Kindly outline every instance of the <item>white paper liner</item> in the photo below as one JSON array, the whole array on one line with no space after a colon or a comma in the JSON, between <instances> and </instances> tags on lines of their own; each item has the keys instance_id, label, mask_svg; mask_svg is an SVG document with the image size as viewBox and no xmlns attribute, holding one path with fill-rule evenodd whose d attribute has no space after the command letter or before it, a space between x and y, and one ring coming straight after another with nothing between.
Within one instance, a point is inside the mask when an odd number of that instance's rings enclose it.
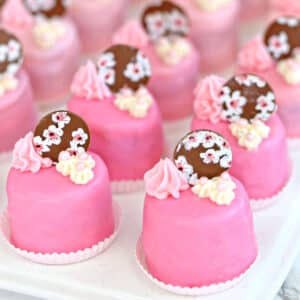
<instances>
[{"instance_id":1,"label":"white paper liner","mask_svg":"<svg viewBox=\"0 0 300 300\"><path fill-rule=\"evenodd\" d=\"M112 192L116 194L125 193L131 193L140 191L144 189L144 180L140 179L142 180L131 180L125 181L127 180L121 181L115 181L111 182Z\"/></svg>"},{"instance_id":2,"label":"white paper liner","mask_svg":"<svg viewBox=\"0 0 300 300\"><path fill-rule=\"evenodd\" d=\"M278 193L272 197L268 198L256 199L250 199L250 204L252 211L259 211L267 208L275 204L279 201L280 201L283 194L290 189L290 187L292 184L292 179L294 175L293 167L291 164L291 169L289 179Z\"/></svg>"},{"instance_id":3,"label":"white paper liner","mask_svg":"<svg viewBox=\"0 0 300 300\"><path fill-rule=\"evenodd\" d=\"M148 271L142 245L141 238L139 238L136 247L136 251L135 255L136 257L136 261L138 265L147 278L156 285L165 290L174 294L185 296L207 296L213 294L219 293L229 289L233 287L246 277L253 268L258 259L258 256L256 259L248 269L243 273L239 276L233 279L223 283L208 285L210 286L196 287L186 287L174 286L170 284L167 284L157 279Z\"/></svg>"},{"instance_id":4,"label":"white paper liner","mask_svg":"<svg viewBox=\"0 0 300 300\"><path fill-rule=\"evenodd\" d=\"M7 209L3 211L0 222L2 237L5 242L9 247L12 250L19 255L35 263L50 265L64 265L78 263L87 260L96 256L105 251L112 243L116 237L120 229L121 217L121 210L119 205L115 202L113 202L113 208L115 224L115 228L113 233L111 236L89 248L75 252L58 254L59 253L49 254L44 254L31 252L15 247L10 241L10 236L9 217Z\"/></svg>"}]
</instances>

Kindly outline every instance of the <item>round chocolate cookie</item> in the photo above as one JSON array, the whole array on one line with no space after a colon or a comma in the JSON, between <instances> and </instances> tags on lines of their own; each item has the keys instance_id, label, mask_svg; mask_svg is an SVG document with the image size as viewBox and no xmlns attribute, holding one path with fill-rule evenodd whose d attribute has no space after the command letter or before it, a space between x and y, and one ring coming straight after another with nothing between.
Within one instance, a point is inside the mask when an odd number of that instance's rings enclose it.
<instances>
[{"instance_id":1,"label":"round chocolate cookie","mask_svg":"<svg viewBox=\"0 0 300 300\"><path fill-rule=\"evenodd\" d=\"M63 16L66 12L69 0L23 0L25 6L32 15L36 15L51 18L59 16Z\"/></svg>"},{"instance_id":2,"label":"round chocolate cookie","mask_svg":"<svg viewBox=\"0 0 300 300\"><path fill-rule=\"evenodd\" d=\"M152 40L156 40L162 37L175 36L186 36L189 31L189 20L186 14L182 8L175 4L169 1L163 1L159 4L154 4L147 7L143 13L142 18L142 23L144 28Z\"/></svg>"},{"instance_id":3,"label":"round chocolate cookie","mask_svg":"<svg viewBox=\"0 0 300 300\"><path fill-rule=\"evenodd\" d=\"M49 158L54 162L58 162L59 154L63 151L67 151L71 153L71 155L75 155L79 152L87 151L90 141L90 133L87 124L77 115L68 111L62 111L64 110L52 112L41 119L34 132L33 143L37 152L44 158Z\"/></svg>"},{"instance_id":4,"label":"round chocolate cookie","mask_svg":"<svg viewBox=\"0 0 300 300\"><path fill-rule=\"evenodd\" d=\"M118 93L122 88L127 88L131 89L135 91L141 87L147 84L151 76L151 68L150 63L147 57L139 50L133 47L128 46L124 45L114 45L108 49L101 55L97 61L98 74L103 81L110 87L111 91Z\"/></svg>"},{"instance_id":5,"label":"round chocolate cookie","mask_svg":"<svg viewBox=\"0 0 300 300\"><path fill-rule=\"evenodd\" d=\"M274 60L281 60L293 57L295 49L300 47L300 20L296 17L283 16L278 18L273 22L270 25L267 29L264 36L264 42L267 49L270 54Z\"/></svg>"},{"instance_id":6,"label":"round chocolate cookie","mask_svg":"<svg viewBox=\"0 0 300 300\"><path fill-rule=\"evenodd\" d=\"M220 97L222 105L222 118L232 122L236 121L240 119L253 120L258 119L262 121L267 121L277 109L275 95L269 84L264 80L256 75L248 74L241 75L237 75L233 77L223 86Z\"/></svg>"},{"instance_id":7,"label":"round chocolate cookie","mask_svg":"<svg viewBox=\"0 0 300 300\"><path fill-rule=\"evenodd\" d=\"M17 73L21 66L23 61L23 51L22 46L19 40L12 34L2 29L0 29L0 76L5 76L7 75L12 76Z\"/></svg>"},{"instance_id":8,"label":"round chocolate cookie","mask_svg":"<svg viewBox=\"0 0 300 300\"><path fill-rule=\"evenodd\" d=\"M190 185L195 185L197 181L202 177L212 178L218 176L219 176L230 168L232 161L232 152L229 144L225 138L215 132L207 130L198 130L189 133L179 142L175 149L174 156L175 166L186 176L187 180Z\"/></svg>"}]
</instances>

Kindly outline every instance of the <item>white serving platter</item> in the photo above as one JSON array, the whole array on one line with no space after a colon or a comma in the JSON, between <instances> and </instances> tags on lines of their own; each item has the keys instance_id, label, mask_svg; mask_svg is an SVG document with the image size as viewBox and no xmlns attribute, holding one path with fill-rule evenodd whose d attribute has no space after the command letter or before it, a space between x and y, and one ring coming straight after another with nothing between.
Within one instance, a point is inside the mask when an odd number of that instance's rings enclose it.
<instances>
[{"instance_id":1,"label":"white serving platter","mask_svg":"<svg viewBox=\"0 0 300 300\"><path fill-rule=\"evenodd\" d=\"M2 239L0 239L0 288L10 291L53 300L58 299L80 300L84 299L93 300L105 299L110 300L170 300L183 299L184 297L177 296L162 290L149 281L141 271L135 261L135 247L141 228L143 201L143 193L114 196L122 208L123 218L119 235L114 243L106 252L95 258L83 263L66 266L47 266L35 264L18 256L7 247ZM244 280L233 288L220 294L194 298L204 300L231 300L236 299L251 300L256 299L273 300L285 279L295 260L300 249L300 202L298 198L300 187L300 156L297 152L291 152L294 165L293 177L289 188L283 194L277 204L263 211L255 213L255 229L258 241L260 253L258 261ZM0 197L3 206L5 200L4 183L6 168L2 166L1 190Z\"/></svg>"}]
</instances>

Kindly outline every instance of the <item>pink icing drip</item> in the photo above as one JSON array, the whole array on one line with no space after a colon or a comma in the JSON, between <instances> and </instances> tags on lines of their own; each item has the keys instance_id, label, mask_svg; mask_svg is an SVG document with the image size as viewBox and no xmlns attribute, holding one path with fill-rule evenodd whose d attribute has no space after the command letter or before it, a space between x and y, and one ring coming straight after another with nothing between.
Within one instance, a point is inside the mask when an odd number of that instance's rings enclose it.
<instances>
[{"instance_id":1,"label":"pink icing drip","mask_svg":"<svg viewBox=\"0 0 300 300\"><path fill-rule=\"evenodd\" d=\"M100 78L97 73L96 67L94 63L89 60L86 65L82 66L79 70L75 75L74 79L71 86L71 91L75 96L82 97L88 100L94 99L98 99L102 100L111 96L111 93L109 89L105 84Z\"/></svg>"},{"instance_id":2,"label":"pink icing drip","mask_svg":"<svg viewBox=\"0 0 300 300\"><path fill-rule=\"evenodd\" d=\"M148 35L146 33L139 22L136 20L133 20L129 21L114 34L113 39L112 39L114 44L126 44L135 47L140 48L145 47L148 45L149 41Z\"/></svg>"},{"instance_id":3,"label":"pink icing drip","mask_svg":"<svg viewBox=\"0 0 300 300\"><path fill-rule=\"evenodd\" d=\"M47 168L52 165L52 161L49 159L45 159L38 155L33 145L33 133L29 132L25 137L20 139L15 145L13 152L12 167L22 172L29 171L33 173L37 172L42 168Z\"/></svg>"},{"instance_id":4,"label":"pink icing drip","mask_svg":"<svg viewBox=\"0 0 300 300\"><path fill-rule=\"evenodd\" d=\"M166 158L167 159L162 160L155 165L153 169L149 170L144 176L145 184L145 188L148 195L155 197L160 200L165 199L170 195L175 198L179 198L180 192L189 188L189 186L183 174L178 170L174 164L170 159Z\"/></svg>"},{"instance_id":5,"label":"pink icing drip","mask_svg":"<svg viewBox=\"0 0 300 300\"><path fill-rule=\"evenodd\" d=\"M2 24L6 27L13 29L17 29L21 28L22 29L30 27L33 25L33 18L24 6L22 2L22 0L9 0L11 1L7 1L2 9L1 18Z\"/></svg>"},{"instance_id":6,"label":"pink icing drip","mask_svg":"<svg viewBox=\"0 0 300 300\"><path fill-rule=\"evenodd\" d=\"M200 81L195 91L196 97L194 104L194 111L196 116L201 120L208 120L213 123L218 123L221 118L221 105L219 97L221 89L225 82L223 78L213 75L211 75Z\"/></svg>"},{"instance_id":7,"label":"pink icing drip","mask_svg":"<svg viewBox=\"0 0 300 300\"><path fill-rule=\"evenodd\" d=\"M238 64L241 69L245 72L265 71L273 65L273 62L271 57L267 51L262 41L261 37L257 37L247 43L240 53L238 59Z\"/></svg>"},{"instance_id":8,"label":"pink icing drip","mask_svg":"<svg viewBox=\"0 0 300 300\"><path fill-rule=\"evenodd\" d=\"M291 15L300 16L300 4L299 0L271 0L271 7L275 10L282 15Z\"/></svg>"}]
</instances>

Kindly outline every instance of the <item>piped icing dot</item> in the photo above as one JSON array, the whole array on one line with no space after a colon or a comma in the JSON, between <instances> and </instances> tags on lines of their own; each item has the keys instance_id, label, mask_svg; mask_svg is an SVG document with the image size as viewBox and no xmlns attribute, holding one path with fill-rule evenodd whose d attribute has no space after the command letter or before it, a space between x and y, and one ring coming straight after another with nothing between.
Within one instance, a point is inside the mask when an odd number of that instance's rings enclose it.
<instances>
[{"instance_id":1,"label":"piped icing dot","mask_svg":"<svg viewBox=\"0 0 300 300\"><path fill-rule=\"evenodd\" d=\"M209 121L213 123L217 123L221 120L221 116L222 108L220 97L220 93L225 82L223 78L213 75L207 77L200 81L195 90L194 112L198 119L206 121Z\"/></svg>"},{"instance_id":2,"label":"piped icing dot","mask_svg":"<svg viewBox=\"0 0 300 300\"><path fill-rule=\"evenodd\" d=\"M107 85L103 81L101 77L98 76L96 65L92 61L88 61L85 65L81 66L79 70L75 75L71 87L71 91L75 96L85 98L83 99L90 100L94 99L103 100L110 97L112 95Z\"/></svg>"},{"instance_id":3,"label":"piped icing dot","mask_svg":"<svg viewBox=\"0 0 300 300\"><path fill-rule=\"evenodd\" d=\"M23 2L25 6L32 15L36 16L40 16L44 17L49 18L57 17L65 15L66 11L69 1L67 0L23 0Z\"/></svg>"},{"instance_id":4,"label":"piped icing dot","mask_svg":"<svg viewBox=\"0 0 300 300\"><path fill-rule=\"evenodd\" d=\"M204 11L211 12L216 11L233 2L232 1L232 0L195 0L194 1L200 9Z\"/></svg>"},{"instance_id":5,"label":"piped icing dot","mask_svg":"<svg viewBox=\"0 0 300 300\"><path fill-rule=\"evenodd\" d=\"M232 161L232 152L229 144L225 138L215 132L207 130L197 130L190 133L183 137L176 147L174 154L174 161L176 166L185 176L190 185L195 185L201 177L206 177L209 179L219 176L230 168Z\"/></svg>"},{"instance_id":6,"label":"piped icing dot","mask_svg":"<svg viewBox=\"0 0 300 300\"><path fill-rule=\"evenodd\" d=\"M166 158L166 159L160 161L150 170L144 175L146 193L149 195L161 200L168 198L170 195L176 199L178 199L180 195L180 192L185 190L189 188L189 186L184 175L179 171L174 164L170 159Z\"/></svg>"}]
</instances>

